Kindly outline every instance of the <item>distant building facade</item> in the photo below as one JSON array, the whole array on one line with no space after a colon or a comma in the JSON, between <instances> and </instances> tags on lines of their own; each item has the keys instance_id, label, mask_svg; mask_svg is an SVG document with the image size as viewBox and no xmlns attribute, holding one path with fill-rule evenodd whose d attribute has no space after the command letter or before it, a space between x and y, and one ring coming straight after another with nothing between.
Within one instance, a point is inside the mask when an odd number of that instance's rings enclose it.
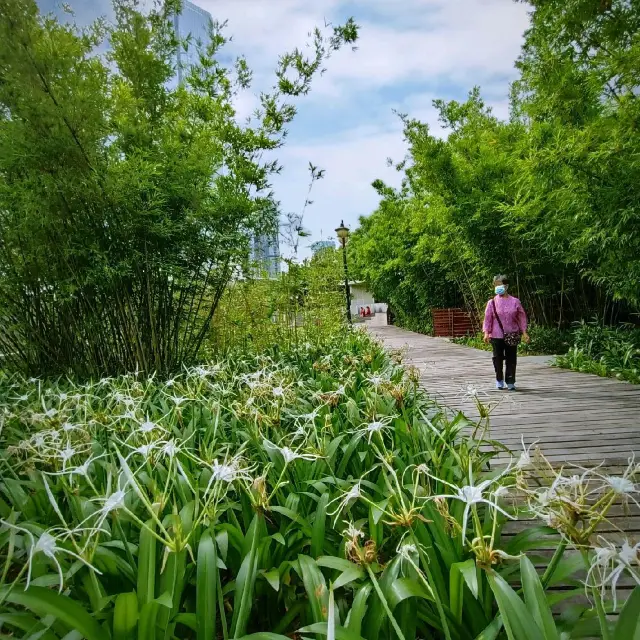
<instances>
[{"instance_id":1,"label":"distant building facade","mask_svg":"<svg viewBox=\"0 0 640 640\"><path fill-rule=\"evenodd\" d=\"M251 257L253 262L257 263L259 271L270 278L276 278L281 272L280 256L278 234L274 234L273 236L265 235L254 236L251 245Z\"/></svg>"},{"instance_id":2,"label":"distant building facade","mask_svg":"<svg viewBox=\"0 0 640 640\"><path fill-rule=\"evenodd\" d=\"M198 63L199 59L198 48L210 44L210 32L213 22L211 14L188 0L183 0L181 14L174 14L174 29L176 34L181 41L186 41L186 48L181 44L178 48L176 55L177 80L180 85L192 66Z\"/></svg>"},{"instance_id":3,"label":"distant building facade","mask_svg":"<svg viewBox=\"0 0 640 640\"><path fill-rule=\"evenodd\" d=\"M334 240L320 240L311 244L310 248L314 255L323 250L330 249L335 249L336 247Z\"/></svg>"}]
</instances>

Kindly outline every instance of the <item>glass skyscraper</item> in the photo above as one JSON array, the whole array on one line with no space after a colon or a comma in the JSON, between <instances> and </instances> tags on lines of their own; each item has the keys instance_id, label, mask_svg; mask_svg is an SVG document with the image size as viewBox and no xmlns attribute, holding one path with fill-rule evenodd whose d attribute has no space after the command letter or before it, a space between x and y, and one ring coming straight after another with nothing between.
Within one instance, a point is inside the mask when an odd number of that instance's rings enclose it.
<instances>
[{"instance_id":1,"label":"glass skyscraper","mask_svg":"<svg viewBox=\"0 0 640 640\"><path fill-rule=\"evenodd\" d=\"M188 0L183 0L181 13L174 16L174 28L177 35L185 44L178 47L176 63L178 83L182 83L183 79L189 72L189 68L198 62L198 47L208 45L210 34L210 30L213 22L210 13Z\"/></svg>"}]
</instances>

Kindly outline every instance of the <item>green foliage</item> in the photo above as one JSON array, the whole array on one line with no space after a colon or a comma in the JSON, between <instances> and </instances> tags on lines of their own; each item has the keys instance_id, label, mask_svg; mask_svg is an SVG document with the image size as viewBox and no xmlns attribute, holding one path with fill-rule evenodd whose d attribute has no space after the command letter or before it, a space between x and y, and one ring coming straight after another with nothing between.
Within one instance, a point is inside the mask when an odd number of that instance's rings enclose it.
<instances>
[{"instance_id":1,"label":"green foliage","mask_svg":"<svg viewBox=\"0 0 640 640\"><path fill-rule=\"evenodd\" d=\"M640 385L640 329L625 327L614 328L605 326L599 321L581 322L573 333L573 346L566 355L557 358L555 362L557 366L594 374L604 377L613 377Z\"/></svg>"},{"instance_id":2,"label":"green foliage","mask_svg":"<svg viewBox=\"0 0 640 640\"><path fill-rule=\"evenodd\" d=\"M250 73L242 58L230 69L221 62L226 39L217 23L211 26L211 44L199 47L200 63L189 70L181 87L174 82L176 50L184 44L176 39L171 20L180 0L157 2L149 13L142 13L136 0L114 0L115 24L99 21L84 30L39 14L35 0L6 0L0 9L0 198L0 348L9 366L36 374L68 372L89 375L138 370L167 372L196 358L230 278L246 261L250 233L273 233L279 214L268 181L279 168L276 160L264 161L264 152L280 148L296 110L288 98L306 94L328 55L358 38L355 22L329 28L328 36L315 29L309 54L296 50L280 56L274 91L261 95L261 106L252 125L237 124L233 105L236 94L249 85ZM106 56L99 50L107 39L111 46Z\"/></svg>"},{"instance_id":3,"label":"green foliage","mask_svg":"<svg viewBox=\"0 0 640 640\"><path fill-rule=\"evenodd\" d=\"M220 301L219 309L212 323L212 334L206 346L211 352L224 353L230 350L254 350L258 352L275 346L286 349L304 341L316 342L334 334L344 321L345 309L344 289L340 287L343 276L342 258L338 250L326 248L299 264L293 261L287 261L287 270L275 279L247 278L231 283Z\"/></svg>"},{"instance_id":4,"label":"green foliage","mask_svg":"<svg viewBox=\"0 0 640 640\"><path fill-rule=\"evenodd\" d=\"M475 434L489 432L490 410L476 423L442 410L418 388L418 371L406 370L361 331L343 331L311 343L189 369L167 381L136 374L79 384L68 379L27 381L18 376L0 377L0 408L3 418L0 446L0 626L13 637L71 638L74 630L88 638L190 639L291 637L294 633L341 638L445 638L450 640L496 637L502 625L515 640L554 631L545 591L553 578L567 579L599 558L588 551L588 537L601 525L622 484L585 471L582 486L543 463L535 470L527 453L518 465L499 473L486 471L487 463L502 446ZM508 535L504 522L521 514L526 519L539 512L560 531L536 525ZM570 632L574 625L594 621L588 606L577 605L570 620L558 619L557 632ZM609 570L595 563L589 573L600 601ZM637 614L624 607L621 630L637 627ZM521 554L530 552L545 569L543 578ZM585 553L573 558L562 558L570 542ZM580 596L583 585L570 579L568 595ZM555 549L552 560L538 558L536 549ZM626 483L636 481L634 464L625 473Z\"/></svg>"},{"instance_id":5,"label":"green foliage","mask_svg":"<svg viewBox=\"0 0 640 640\"><path fill-rule=\"evenodd\" d=\"M363 220L351 240L356 262L378 298L389 300L396 315L421 323L430 308L461 304L481 313L491 292L491 277L499 272L510 275L512 293L520 298L532 319L540 325L563 327L596 313L614 322L640 303L640 220L637 207L640 139L636 123L640 114L637 92L640 45L640 5L624 1L544 0L532 2L531 22L517 66L521 73L512 90L510 121L498 121L484 103L476 87L465 102L435 100L433 104L448 135L444 140L434 135L425 124L403 115L404 134L409 146L407 157L396 166L405 176L398 191L375 181L381 200L378 210Z\"/></svg>"}]
</instances>

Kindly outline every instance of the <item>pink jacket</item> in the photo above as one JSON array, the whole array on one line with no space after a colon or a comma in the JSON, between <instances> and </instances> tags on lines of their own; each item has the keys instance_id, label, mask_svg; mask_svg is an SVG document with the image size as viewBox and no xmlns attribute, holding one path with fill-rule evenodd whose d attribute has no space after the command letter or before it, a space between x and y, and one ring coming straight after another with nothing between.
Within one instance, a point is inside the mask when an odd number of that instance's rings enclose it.
<instances>
[{"instance_id":1,"label":"pink jacket","mask_svg":"<svg viewBox=\"0 0 640 640\"><path fill-rule=\"evenodd\" d=\"M527 329L527 317L523 307L519 299L513 296L504 297L496 295L493 299L495 305L495 309L500 317L505 332L510 333L519 331L523 334ZM493 311L492 301L490 300L486 305L483 327L483 331L487 333L493 338L504 338L503 333Z\"/></svg>"}]
</instances>

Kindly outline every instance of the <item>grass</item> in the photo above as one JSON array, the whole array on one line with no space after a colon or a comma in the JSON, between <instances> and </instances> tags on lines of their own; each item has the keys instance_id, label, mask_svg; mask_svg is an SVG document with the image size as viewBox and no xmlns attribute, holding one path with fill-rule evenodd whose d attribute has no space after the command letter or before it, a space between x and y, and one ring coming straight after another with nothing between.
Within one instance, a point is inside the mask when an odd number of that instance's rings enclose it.
<instances>
[{"instance_id":1,"label":"grass","mask_svg":"<svg viewBox=\"0 0 640 640\"><path fill-rule=\"evenodd\" d=\"M631 465L620 482L586 472L578 482L551 469L534 450L519 451L517 462L502 471L488 471L487 464L502 447L489 439L491 410L474 395L482 416L477 423L443 410L418 388L418 376L360 332L345 332L314 344L256 355L237 355L219 363L188 369L168 381L132 375L81 383L65 379L47 381L7 376L0 379L1 429L0 458L0 631L10 638L111 639L318 638L439 638L469 640L477 637L548 638L581 626L604 624L612 606L608 588L608 569L589 548L595 531L620 493L633 497L637 468ZM565 577L582 568L592 576L593 590L605 619L585 605L569 620L553 621L544 591L557 569ZM513 537L502 536L506 521L536 513L543 521ZM525 555L549 545L557 551L540 576ZM572 545L585 550L585 564L578 568L566 563L563 550ZM612 547L606 561L614 563L625 550ZM637 615L625 607L626 619L636 624ZM575 582L570 594L583 594L583 586Z\"/></svg>"}]
</instances>

